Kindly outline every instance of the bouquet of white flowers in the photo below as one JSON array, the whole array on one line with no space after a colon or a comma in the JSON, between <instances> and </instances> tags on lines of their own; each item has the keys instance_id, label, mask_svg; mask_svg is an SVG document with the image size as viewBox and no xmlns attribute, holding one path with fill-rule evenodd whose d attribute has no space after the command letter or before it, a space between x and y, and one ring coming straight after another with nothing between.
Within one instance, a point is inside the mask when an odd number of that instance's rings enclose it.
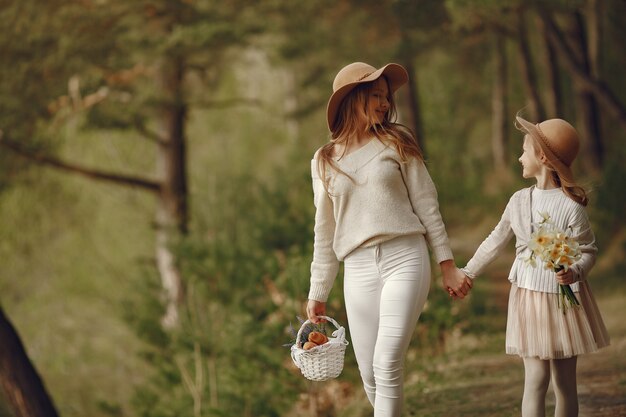
<instances>
[{"instance_id":1,"label":"bouquet of white flowers","mask_svg":"<svg viewBox=\"0 0 626 417\"><path fill-rule=\"evenodd\" d=\"M571 229L564 231L555 225L548 213L540 213L542 220L538 223L533 224L538 228L535 232L531 234L531 238L528 244L531 254L526 260L534 267L536 267L536 257L544 262L544 267L555 272L563 270L567 271L573 263L580 259L581 253L578 242L571 235ZM578 307L580 304L570 286L559 284L560 306L564 312L569 307Z\"/></svg>"}]
</instances>

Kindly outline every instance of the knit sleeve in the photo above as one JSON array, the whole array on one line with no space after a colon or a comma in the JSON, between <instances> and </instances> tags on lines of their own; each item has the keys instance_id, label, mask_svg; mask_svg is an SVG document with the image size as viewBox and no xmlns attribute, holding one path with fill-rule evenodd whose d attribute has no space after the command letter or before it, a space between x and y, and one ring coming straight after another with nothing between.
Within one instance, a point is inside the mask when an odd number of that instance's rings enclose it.
<instances>
[{"instance_id":1,"label":"knit sleeve","mask_svg":"<svg viewBox=\"0 0 626 417\"><path fill-rule=\"evenodd\" d=\"M413 211L417 216L426 230L425 236L437 263L454 258L450 247L447 233L439 209L438 196L436 188L431 178L423 161L416 158L411 158L405 163L400 163L401 170Z\"/></svg>"},{"instance_id":2,"label":"knit sleeve","mask_svg":"<svg viewBox=\"0 0 626 417\"><path fill-rule=\"evenodd\" d=\"M312 300L324 302L327 300L339 269L339 262L333 249L333 242L336 224L335 221L332 201L323 185L322 181L317 173L317 160L314 158L311 165L314 199L314 203L316 208L314 232L314 240L313 257L311 268L310 288L308 298Z\"/></svg>"},{"instance_id":3,"label":"knit sleeve","mask_svg":"<svg viewBox=\"0 0 626 417\"><path fill-rule=\"evenodd\" d=\"M473 279L480 275L487 266L502 253L507 244L514 235L511 225L511 214L514 198L512 197L507 205L503 214L499 222L486 239L481 244L465 267L460 269L468 276Z\"/></svg>"},{"instance_id":4,"label":"knit sleeve","mask_svg":"<svg viewBox=\"0 0 626 417\"><path fill-rule=\"evenodd\" d=\"M572 217L570 226L572 231L572 237L578 242L582 255L580 259L571 266L575 280L580 281L585 280L591 269L594 266L598 249L595 243L595 236L591 228L586 211L582 205L576 204L576 208Z\"/></svg>"}]
</instances>

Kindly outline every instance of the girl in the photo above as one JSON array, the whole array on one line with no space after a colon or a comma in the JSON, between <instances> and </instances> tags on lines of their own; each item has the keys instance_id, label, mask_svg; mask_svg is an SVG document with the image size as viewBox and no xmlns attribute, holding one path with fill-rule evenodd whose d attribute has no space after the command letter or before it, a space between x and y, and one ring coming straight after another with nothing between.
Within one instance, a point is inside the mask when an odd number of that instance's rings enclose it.
<instances>
[{"instance_id":1,"label":"girl","mask_svg":"<svg viewBox=\"0 0 626 417\"><path fill-rule=\"evenodd\" d=\"M556 396L556 417L578 416L576 369L577 355L595 351L610 344L607 332L586 278L595 261L597 249L585 210L588 201L585 191L575 183L571 167L579 148L579 138L575 129L565 120L551 119L535 125L517 116L517 127L524 133L523 152L519 160L522 166L524 178L536 178L536 185L518 191L511 198L499 223L478 249L463 271L471 279L481 274L485 267L498 256L512 237L516 236L516 257L509 275L512 284L509 301L506 336L506 354L518 354L524 360L525 381L522 405L522 417L545 416L545 397L551 376ZM540 266L534 267L527 262L531 252L528 245L533 228L547 214L561 230L571 230L573 237L579 244L583 256L567 270L555 273ZM559 284L569 284L580 302L580 308L570 308L565 311L559 300Z\"/></svg>"},{"instance_id":2,"label":"girl","mask_svg":"<svg viewBox=\"0 0 626 417\"><path fill-rule=\"evenodd\" d=\"M425 303L430 284L430 266L427 241L442 271L444 282L458 297L463 298L471 288L471 280L455 267L444 224L439 211L436 189L426 169L416 139L408 129L395 123L395 107L392 94L409 79L402 65L389 64L379 69L357 62L344 67L336 76L327 109L327 120L331 135L331 141L316 152L312 162L314 201L316 207L314 247L307 317L314 322L319 322L317 316L325 314L325 304L337 273L340 261L344 261L344 295L351 338L366 393L375 411L376 417L401 415L404 358L416 323Z\"/></svg>"}]
</instances>

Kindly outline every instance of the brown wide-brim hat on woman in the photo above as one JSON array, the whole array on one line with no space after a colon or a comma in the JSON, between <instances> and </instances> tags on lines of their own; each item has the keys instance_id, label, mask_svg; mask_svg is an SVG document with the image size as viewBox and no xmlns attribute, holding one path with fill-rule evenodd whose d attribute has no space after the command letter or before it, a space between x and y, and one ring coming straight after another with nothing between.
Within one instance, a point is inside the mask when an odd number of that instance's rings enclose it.
<instances>
[{"instance_id":1,"label":"brown wide-brim hat on woman","mask_svg":"<svg viewBox=\"0 0 626 417\"><path fill-rule=\"evenodd\" d=\"M517 128L531 137L545 156L547 161L558 174L561 180L564 185L574 184L574 177L571 166L576 157L579 150L580 142L579 135L573 126L565 120L559 119L551 119L535 124L517 116L516 121Z\"/></svg>"},{"instance_id":2,"label":"brown wide-brim hat on woman","mask_svg":"<svg viewBox=\"0 0 626 417\"><path fill-rule=\"evenodd\" d=\"M390 63L378 69L368 64L360 62L356 62L346 66L339 71L334 80L333 85L333 93L329 100L327 108L327 120L329 128L332 132L334 126L338 111L342 101L354 88L360 84L370 82L377 80L380 76L384 75L388 81L390 93L393 94L397 89L408 81L408 73L400 64Z\"/></svg>"}]
</instances>

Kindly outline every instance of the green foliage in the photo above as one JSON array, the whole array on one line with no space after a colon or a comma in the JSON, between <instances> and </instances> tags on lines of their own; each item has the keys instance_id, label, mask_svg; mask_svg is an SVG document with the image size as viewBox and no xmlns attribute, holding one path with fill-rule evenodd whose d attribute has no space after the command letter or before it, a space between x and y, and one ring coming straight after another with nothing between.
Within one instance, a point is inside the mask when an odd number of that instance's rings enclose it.
<instances>
[{"instance_id":1,"label":"green foliage","mask_svg":"<svg viewBox=\"0 0 626 417\"><path fill-rule=\"evenodd\" d=\"M140 416L162 416L191 415L195 407L200 407L210 415L240 415L271 416L283 414L295 400L301 382L284 366L290 355L283 345L286 339L285 326L294 315L308 276L301 269L303 257L307 259L312 230L310 210L303 210L300 195L311 180L303 176L292 177L279 172L271 189L248 175L222 183L217 193L224 199L215 205L212 215L219 227L206 226L181 239L175 248L181 269L186 281L186 295L180 327L166 334L160 327L159 319L163 313L155 273L145 276L145 288L135 292L139 295L129 304L126 317L149 347L143 355L155 371L148 383L138 389L133 402Z\"/></svg>"},{"instance_id":2,"label":"green foliage","mask_svg":"<svg viewBox=\"0 0 626 417\"><path fill-rule=\"evenodd\" d=\"M462 316L457 304L452 305L448 294L441 290L438 285L432 285L432 290L429 295L426 305L419 319L414 338L419 341L419 347L426 352L439 351L444 350L447 335L461 324L461 320Z\"/></svg>"},{"instance_id":3,"label":"green foliage","mask_svg":"<svg viewBox=\"0 0 626 417\"><path fill-rule=\"evenodd\" d=\"M595 191L590 194L591 204L593 208L592 221L597 225L596 229L596 233L602 243L606 242L610 238L612 233L620 227L623 223L622 218L623 214L626 210L626 197L625 193L616 191L623 188L626 175L626 169L623 163L623 154L625 153L622 149L604 168L601 182Z\"/></svg>"},{"instance_id":4,"label":"green foliage","mask_svg":"<svg viewBox=\"0 0 626 417\"><path fill-rule=\"evenodd\" d=\"M14 417L14 415L13 414L9 412L8 408L4 405L3 401L4 399L2 393L0 393L0 417Z\"/></svg>"}]
</instances>

